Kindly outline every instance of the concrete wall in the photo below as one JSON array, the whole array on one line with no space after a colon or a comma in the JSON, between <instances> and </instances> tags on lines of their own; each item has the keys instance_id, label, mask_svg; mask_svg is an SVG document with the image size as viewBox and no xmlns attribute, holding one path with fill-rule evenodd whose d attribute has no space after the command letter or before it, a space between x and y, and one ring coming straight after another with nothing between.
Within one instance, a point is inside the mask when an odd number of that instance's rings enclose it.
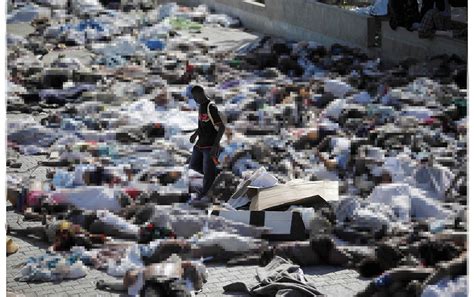
<instances>
[{"instance_id":1,"label":"concrete wall","mask_svg":"<svg viewBox=\"0 0 474 297\"><path fill-rule=\"evenodd\" d=\"M317 2L317 0L266 0L264 5L251 0L176 0L179 4L190 6L196 6L200 4L205 4L219 13L223 13L239 18L245 27L265 34L279 36L291 40L312 40L327 46L337 43L360 48L371 55L376 55L389 60L398 61L408 57L423 59L436 55L445 53L450 54L456 54L467 60L467 42L446 37L436 37L432 40L419 39L416 32L409 32L401 27L395 31L391 29L386 21L380 25L380 20L373 17L361 15L338 7ZM380 29L382 48L374 47L376 30ZM158 0L164 2L172 2L170 1Z\"/></svg>"},{"instance_id":2,"label":"concrete wall","mask_svg":"<svg viewBox=\"0 0 474 297\"><path fill-rule=\"evenodd\" d=\"M382 48L381 52L384 59L388 59L394 61L398 61L410 57L420 59L425 59L435 55L446 54L455 54L467 61L467 42L462 40L441 36L436 36L432 39L419 39L417 32L410 32L403 28L397 28L397 30L392 30L387 21L382 24Z\"/></svg>"},{"instance_id":3,"label":"concrete wall","mask_svg":"<svg viewBox=\"0 0 474 297\"><path fill-rule=\"evenodd\" d=\"M245 27L270 35L278 36L293 40L311 40L319 42L327 46L337 43L358 47L365 49L372 46L374 42L375 19L369 16L365 16L333 6L317 2L316 0L266 0L265 5L249 0L180 0L179 4L194 6L201 4L205 4L219 12L239 18Z\"/></svg>"}]
</instances>

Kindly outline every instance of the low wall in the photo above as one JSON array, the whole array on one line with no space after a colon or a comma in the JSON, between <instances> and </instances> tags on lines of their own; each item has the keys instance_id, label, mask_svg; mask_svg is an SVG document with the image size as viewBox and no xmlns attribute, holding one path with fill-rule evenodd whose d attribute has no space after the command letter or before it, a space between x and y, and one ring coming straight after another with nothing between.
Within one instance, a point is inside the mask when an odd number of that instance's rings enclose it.
<instances>
[{"instance_id":1,"label":"low wall","mask_svg":"<svg viewBox=\"0 0 474 297\"><path fill-rule=\"evenodd\" d=\"M447 54L455 54L467 61L467 42L462 40L452 38L444 36L436 36L431 39L420 39L417 32L410 32L403 28L397 28L397 30L392 30L387 22L382 22L382 48L381 52L384 59L388 59L394 61L399 61L409 57L422 60L436 55Z\"/></svg>"},{"instance_id":2,"label":"low wall","mask_svg":"<svg viewBox=\"0 0 474 297\"><path fill-rule=\"evenodd\" d=\"M205 4L218 12L239 18L245 27L254 30L270 35L279 36L291 40L311 40L319 42L326 46L337 43L366 49L374 45L375 29L375 18L362 15L330 5L320 3L315 0L266 0L264 5L251 0L181 0L179 4L194 6L201 4Z\"/></svg>"},{"instance_id":3,"label":"low wall","mask_svg":"<svg viewBox=\"0 0 474 297\"><path fill-rule=\"evenodd\" d=\"M419 39L417 32L410 32L403 28L399 28L395 31L390 28L388 22L384 21L380 25L381 19L363 15L331 5L320 3L315 0L266 0L264 5L252 0L176 0L179 5L194 6L205 4L219 13L223 13L239 18L245 27L265 34L282 37L291 40L310 40L318 42L326 46L336 43L359 48L372 55L376 55L388 60L397 61L410 57L419 59L423 59L440 54L456 54L467 61L467 42L447 37L437 36L431 40ZM379 29L382 47L375 47L375 37ZM160 1L164 2L175 2L173 1Z\"/></svg>"}]
</instances>

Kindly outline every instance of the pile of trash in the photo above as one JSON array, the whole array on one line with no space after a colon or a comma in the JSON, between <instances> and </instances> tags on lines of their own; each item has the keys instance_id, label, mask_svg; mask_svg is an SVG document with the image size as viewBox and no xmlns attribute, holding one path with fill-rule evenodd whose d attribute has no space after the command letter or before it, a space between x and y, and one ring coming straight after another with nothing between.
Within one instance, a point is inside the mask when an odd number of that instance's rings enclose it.
<instances>
[{"instance_id":1,"label":"pile of trash","mask_svg":"<svg viewBox=\"0 0 474 297\"><path fill-rule=\"evenodd\" d=\"M33 236L53 245L42 257L29 259L21 271L20 281L53 281L82 277L93 268L124 279L117 283L97 282L97 288L127 291L131 296L150 290L161 290L167 296L173 292L200 292L207 278L205 262L239 265L257 264L264 267L255 276L261 285L237 283L225 287L225 291L243 291L257 295L274 296L280 289L319 295L318 289L307 281L300 266L329 265L355 269L363 276L374 280L359 296L372 296L382 291L392 296L401 291L428 296L466 289L467 209L467 109L466 62L455 56L436 56L427 62L407 60L395 66L358 50L337 44L327 48L315 42L292 42L265 35L227 52L198 35L207 28L235 31L241 21L226 15L212 13L204 4L190 9L174 3L148 6L143 3L120 7L113 1L74 0L70 8L65 1L40 1L36 4L9 4L8 25L22 27L8 35L7 60L8 162L7 199L25 219L43 222L41 226L7 230L13 236ZM190 93L190 85L201 83L227 121L221 145L219 174L207 195L220 202L199 207L191 203L204 177L188 167L193 144L187 139L197 126L197 105ZM44 160L25 172L30 173L40 166L48 169L44 180L17 170L24 155L42 155ZM359 246L367 246L372 253L360 255Z\"/></svg>"}]
</instances>

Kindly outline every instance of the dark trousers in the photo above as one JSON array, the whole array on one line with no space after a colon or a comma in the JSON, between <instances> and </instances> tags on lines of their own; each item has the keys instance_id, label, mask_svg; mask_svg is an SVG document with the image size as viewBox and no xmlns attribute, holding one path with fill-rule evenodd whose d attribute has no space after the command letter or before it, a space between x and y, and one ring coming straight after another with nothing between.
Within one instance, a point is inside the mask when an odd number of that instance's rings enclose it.
<instances>
[{"instance_id":1,"label":"dark trousers","mask_svg":"<svg viewBox=\"0 0 474 297\"><path fill-rule=\"evenodd\" d=\"M217 170L216 166L212 160L210 152L211 148L199 148L194 145L193 151L190 162L190 168L204 175L202 192L200 196L204 196L208 192L216 177Z\"/></svg>"}]
</instances>

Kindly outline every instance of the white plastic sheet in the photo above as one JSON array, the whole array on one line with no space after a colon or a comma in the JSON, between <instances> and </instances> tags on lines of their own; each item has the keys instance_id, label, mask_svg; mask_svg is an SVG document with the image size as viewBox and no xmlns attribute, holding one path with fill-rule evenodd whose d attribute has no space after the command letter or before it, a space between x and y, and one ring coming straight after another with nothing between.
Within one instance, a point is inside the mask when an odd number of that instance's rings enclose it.
<instances>
[{"instance_id":1,"label":"white plastic sheet","mask_svg":"<svg viewBox=\"0 0 474 297\"><path fill-rule=\"evenodd\" d=\"M371 203L367 201L363 201L353 197L346 197L340 201L335 212L338 221L343 222L348 219L351 221L351 225L355 227L369 228L375 231L381 230L385 225L389 230L397 223L397 219L391 207L387 205L379 203Z\"/></svg>"},{"instance_id":2,"label":"white plastic sheet","mask_svg":"<svg viewBox=\"0 0 474 297\"><path fill-rule=\"evenodd\" d=\"M121 259L118 263L111 259L108 260L107 274L117 277L123 277L128 270L133 269L139 269L145 267L141 259L141 253L139 245L136 244L129 247L126 252L125 257Z\"/></svg>"},{"instance_id":3,"label":"white plastic sheet","mask_svg":"<svg viewBox=\"0 0 474 297\"><path fill-rule=\"evenodd\" d=\"M98 0L71 0L71 4L74 11L79 14L83 15L87 13L92 14L96 13L104 9Z\"/></svg>"},{"instance_id":4,"label":"white plastic sheet","mask_svg":"<svg viewBox=\"0 0 474 297\"><path fill-rule=\"evenodd\" d=\"M444 209L440 203L437 200L427 197L423 191L412 187L410 185L401 183L395 183L391 184L382 184L374 188L367 201L382 204L389 205L393 208L399 208L401 202L406 203L406 198L400 198L400 196L408 197L410 202L409 207L410 215L416 218L425 219L433 218L434 219L447 219L452 213L448 210ZM405 204L404 209L408 208Z\"/></svg>"},{"instance_id":5,"label":"white plastic sheet","mask_svg":"<svg viewBox=\"0 0 474 297\"><path fill-rule=\"evenodd\" d=\"M158 14L159 16L159 20L163 20L164 19L172 16L175 15L178 10L179 6L175 3L167 3L167 4L160 5Z\"/></svg>"},{"instance_id":6,"label":"white plastic sheet","mask_svg":"<svg viewBox=\"0 0 474 297\"><path fill-rule=\"evenodd\" d=\"M393 182L402 182L406 180L410 176L413 174L416 164L407 154L400 154L395 157L388 157L386 158L382 167L382 170L387 171L391 176Z\"/></svg>"},{"instance_id":7,"label":"white plastic sheet","mask_svg":"<svg viewBox=\"0 0 474 297\"><path fill-rule=\"evenodd\" d=\"M467 276L461 276L453 280L446 278L443 279L434 285L430 285L425 288L421 296L422 297L468 297L468 280Z\"/></svg>"},{"instance_id":8,"label":"white plastic sheet","mask_svg":"<svg viewBox=\"0 0 474 297\"><path fill-rule=\"evenodd\" d=\"M365 91L362 92L357 94L353 96L353 99L355 103L362 104L368 104L372 102L372 98L369 93L368 93Z\"/></svg>"},{"instance_id":9,"label":"white plastic sheet","mask_svg":"<svg viewBox=\"0 0 474 297\"><path fill-rule=\"evenodd\" d=\"M235 27L239 25L240 21L237 19L224 14L211 14L213 15L208 15L205 20L205 23L212 24L218 24L224 27Z\"/></svg>"},{"instance_id":10,"label":"white plastic sheet","mask_svg":"<svg viewBox=\"0 0 474 297\"><path fill-rule=\"evenodd\" d=\"M46 8L39 7L38 5L32 4L28 4L17 10L10 15L7 16L7 23L13 23L28 22L28 23L40 17L41 16L47 16L47 12Z\"/></svg>"},{"instance_id":11,"label":"white plastic sheet","mask_svg":"<svg viewBox=\"0 0 474 297\"><path fill-rule=\"evenodd\" d=\"M138 235L139 231L139 227L112 213L105 209L106 210L97 210L97 216L99 220L108 225L112 226L116 229L122 232L133 235Z\"/></svg>"},{"instance_id":12,"label":"white plastic sheet","mask_svg":"<svg viewBox=\"0 0 474 297\"><path fill-rule=\"evenodd\" d=\"M237 186L236 191L244 186L247 181L250 181L249 187L250 186L261 188L268 188L278 184L278 181L272 174L268 173L264 167L260 167L260 168L256 170L252 173L243 181ZM246 190L239 196L233 197L229 199L228 203L231 207L236 208L243 206L249 203L250 201L246 194Z\"/></svg>"},{"instance_id":13,"label":"white plastic sheet","mask_svg":"<svg viewBox=\"0 0 474 297\"><path fill-rule=\"evenodd\" d=\"M258 248L259 241L253 238L240 236L241 235L232 234L225 232L220 232L214 231L204 235L200 238L196 239L195 243L199 246L211 246L216 245L222 248L226 251L233 252L239 252L243 253L245 252L249 252Z\"/></svg>"},{"instance_id":14,"label":"white plastic sheet","mask_svg":"<svg viewBox=\"0 0 474 297\"><path fill-rule=\"evenodd\" d=\"M359 8L359 7L352 9L356 12L362 14L376 16L386 16L388 13L388 0L375 0L374 4L370 6L366 7L363 7Z\"/></svg>"},{"instance_id":15,"label":"white plastic sheet","mask_svg":"<svg viewBox=\"0 0 474 297\"><path fill-rule=\"evenodd\" d=\"M91 49L97 53L100 53L106 55L110 55L129 56L133 55L136 51L144 51L146 50L141 43L137 42L132 36L128 35L124 36L120 36L116 38L113 42L106 44L94 44Z\"/></svg>"},{"instance_id":16,"label":"white plastic sheet","mask_svg":"<svg viewBox=\"0 0 474 297\"><path fill-rule=\"evenodd\" d=\"M348 84L340 80L336 79L329 79L324 82L324 90L325 92L332 93L335 97L340 98L344 97L346 94L353 90L353 88Z\"/></svg>"},{"instance_id":17,"label":"white plastic sheet","mask_svg":"<svg viewBox=\"0 0 474 297\"><path fill-rule=\"evenodd\" d=\"M323 112L323 115L332 119L338 119L342 112L346 104L346 100L344 99L337 99L328 104Z\"/></svg>"},{"instance_id":18,"label":"white plastic sheet","mask_svg":"<svg viewBox=\"0 0 474 297\"><path fill-rule=\"evenodd\" d=\"M7 119L7 131L11 133L12 132L23 129L24 127L31 126L35 126L36 124L35 120L32 116L28 115L19 115L14 119Z\"/></svg>"},{"instance_id":19,"label":"white plastic sheet","mask_svg":"<svg viewBox=\"0 0 474 297\"><path fill-rule=\"evenodd\" d=\"M37 0L35 1L39 4L47 5L56 8L65 8L67 4L67 0Z\"/></svg>"},{"instance_id":20,"label":"white plastic sheet","mask_svg":"<svg viewBox=\"0 0 474 297\"><path fill-rule=\"evenodd\" d=\"M62 189L54 192L52 197L54 202L61 204L71 204L79 208L82 208L88 210L102 210L119 211L121 207L118 201L115 197L114 189L106 187L98 186L90 186L86 187L79 187L72 189Z\"/></svg>"},{"instance_id":21,"label":"white plastic sheet","mask_svg":"<svg viewBox=\"0 0 474 297\"><path fill-rule=\"evenodd\" d=\"M445 196L445 193L451 184L455 177L455 175L447 168L443 166L438 164L434 164L433 166L427 166L425 165L418 167L414 173L414 178L416 182L417 187L427 191L436 199L444 200Z\"/></svg>"},{"instance_id":22,"label":"white plastic sheet","mask_svg":"<svg viewBox=\"0 0 474 297\"><path fill-rule=\"evenodd\" d=\"M433 116L434 114L433 110L423 106L408 106L404 108L403 108L401 112L402 117L403 116L412 116L416 118L420 121L426 120L427 119Z\"/></svg>"}]
</instances>

